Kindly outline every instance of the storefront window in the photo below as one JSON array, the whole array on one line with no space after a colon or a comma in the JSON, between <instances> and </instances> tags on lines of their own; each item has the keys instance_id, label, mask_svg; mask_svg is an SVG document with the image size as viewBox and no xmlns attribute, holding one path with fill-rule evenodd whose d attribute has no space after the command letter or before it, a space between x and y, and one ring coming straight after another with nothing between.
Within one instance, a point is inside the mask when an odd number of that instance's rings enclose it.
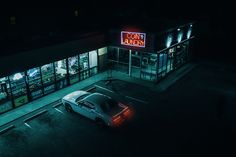
<instances>
[{"instance_id":1,"label":"storefront window","mask_svg":"<svg viewBox=\"0 0 236 157\"><path fill-rule=\"evenodd\" d=\"M25 79L25 75L22 71L21 73L17 73L12 75L9 77L11 85L12 92L14 101L14 103L16 107L26 103L28 102L28 100L26 86Z\"/></svg>"},{"instance_id":2,"label":"storefront window","mask_svg":"<svg viewBox=\"0 0 236 157\"><path fill-rule=\"evenodd\" d=\"M5 112L11 109L12 107L11 99L11 95L10 91L9 82L7 77L2 77L4 78L0 78L0 113L1 113Z\"/></svg>"},{"instance_id":3,"label":"storefront window","mask_svg":"<svg viewBox=\"0 0 236 157\"><path fill-rule=\"evenodd\" d=\"M54 71L53 63L49 63L51 64L47 64L41 67L42 79L43 84L44 88L44 94L50 93L51 92L55 90L55 86L54 84L55 80Z\"/></svg>"},{"instance_id":4,"label":"storefront window","mask_svg":"<svg viewBox=\"0 0 236 157\"><path fill-rule=\"evenodd\" d=\"M94 75L97 74L97 57L98 59L97 55L97 51L95 49L94 51L90 51L89 54L89 61L90 73L92 77Z\"/></svg>"},{"instance_id":5,"label":"storefront window","mask_svg":"<svg viewBox=\"0 0 236 157\"><path fill-rule=\"evenodd\" d=\"M118 61L118 55L119 57L118 52L119 51L118 48L110 47L108 47L108 58L109 60Z\"/></svg>"},{"instance_id":6,"label":"storefront window","mask_svg":"<svg viewBox=\"0 0 236 157\"><path fill-rule=\"evenodd\" d=\"M28 80L29 87L31 98L34 99L39 97L43 95L41 87L42 87L41 78L40 72L40 68L38 66L37 68L33 68L28 70L27 72Z\"/></svg>"},{"instance_id":7,"label":"storefront window","mask_svg":"<svg viewBox=\"0 0 236 157\"><path fill-rule=\"evenodd\" d=\"M97 52L95 49L94 51L90 51L89 54L89 67L92 68L97 66Z\"/></svg>"},{"instance_id":8,"label":"storefront window","mask_svg":"<svg viewBox=\"0 0 236 157\"><path fill-rule=\"evenodd\" d=\"M78 73L79 73L78 56L72 56L74 57L70 57L68 58L69 74L70 80L70 84L72 84L79 81L79 77Z\"/></svg>"},{"instance_id":9,"label":"storefront window","mask_svg":"<svg viewBox=\"0 0 236 157\"><path fill-rule=\"evenodd\" d=\"M166 52L159 54L159 62L158 66L159 64L158 69L158 73L162 76L164 76L166 74L167 64L167 57L168 57Z\"/></svg>"},{"instance_id":10,"label":"storefront window","mask_svg":"<svg viewBox=\"0 0 236 157\"><path fill-rule=\"evenodd\" d=\"M146 53L142 55L141 68L141 78L147 80L156 80L156 74L157 58L157 54L151 53Z\"/></svg>"},{"instance_id":11,"label":"storefront window","mask_svg":"<svg viewBox=\"0 0 236 157\"><path fill-rule=\"evenodd\" d=\"M79 59L80 67L80 71L83 71L88 69L89 68L88 65L88 53L82 53L84 54L80 54L79 57L80 61Z\"/></svg>"},{"instance_id":12,"label":"storefront window","mask_svg":"<svg viewBox=\"0 0 236 157\"><path fill-rule=\"evenodd\" d=\"M80 79L83 80L89 77L89 72L88 57L88 53L82 53L84 54L80 54L79 57L80 61L79 59L80 67Z\"/></svg>"},{"instance_id":13,"label":"storefront window","mask_svg":"<svg viewBox=\"0 0 236 157\"><path fill-rule=\"evenodd\" d=\"M119 62L126 63L128 64L129 62L129 50L124 49L120 49L119 52Z\"/></svg>"},{"instance_id":14,"label":"storefront window","mask_svg":"<svg viewBox=\"0 0 236 157\"><path fill-rule=\"evenodd\" d=\"M174 60L175 47L172 48L170 48L170 49L166 51L168 52L167 59L168 59L167 62L167 73L173 70L174 68L173 64Z\"/></svg>"},{"instance_id":15,"label":"storefront window","mask_svg":"<svg viewBox=\"0 0 236 157\"><path fill-rule=\"evenodd\" d=\"M67 71L66 63L66 59L65 59L55 62L56 78L56 80L64 79L66 77Z\"/></svg>"},{"instance_id":16,"label":"storefront window","mask_svg":"<svg viewBox=\"0 0 236 157\"><path fill-rule=\"evenodd\" d=\"M67 72L66 59L65 59L58 61L54 63L55 67L56 77L57 84L56 82L57 88L58 89L60 89L66 86L67 85L67 81L66 78Z\"/></svg>"},{"instance_id":17,"label":"storefront window","mask_svg":"<svg viewBox=\"0 0 236 157\"><path fill-rule=\"evenodd\" d=\"M132 57L131 61L132 63L132 67L135 67L140 68L140 63L141 53L136 51L132 51Z\"/></svg>"},{"instance_id":18,"label":"storefront window","mask_svg":"<svg viewBox=\"0 0 236 157\"><path fill-rule=\"evenodd\" d=\"M176 46L175 58L174 63L175 68L177 68L184 64L187 60L186 55L187 57L186 50L186 46L185 44L181 44L181 45Z\"/></svg>"},{"instance_id":19,"label":"storefront window","mask_svg":"<svg viewBox=\"0 0 236 157\"><path fill-rule=\"evenodd\" d=\"M107 54L107 47L103 47L103 48L98 49L98 55L101 56L105 54Z\"/></svg>"}]
</instances>

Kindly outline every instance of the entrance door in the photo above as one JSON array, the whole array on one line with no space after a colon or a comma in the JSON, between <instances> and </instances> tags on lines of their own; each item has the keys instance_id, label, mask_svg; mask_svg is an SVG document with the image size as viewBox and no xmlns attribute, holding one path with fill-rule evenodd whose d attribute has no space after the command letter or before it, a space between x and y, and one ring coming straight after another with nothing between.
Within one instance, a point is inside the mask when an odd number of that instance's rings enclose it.
<instances>
[{"instance_id":1,"label":"entrance door","mask_svg":"<svg viewBox=\"0 0 236 157\"><path fill-rule=\"evenodd\" d=\"M159 60L158 73L159 78L160 77L164 77L166 75L167 69L167 54L165 51L164 53L160 53L159 56Z\"/></svg>"},{"instance_id":2,"label":"entrance door","mask_svg":"<svg viewBox=\"0 0 236 157\"><path fill-rule=\"evenodd\" d=\"M167 68L167 73L168 73L173 70L173 66L174 56L174 48L172 48L168 50L167 61L167 67L166 70Z\"/></svg>"},{"instance_id":3,"label":"entrance door","mask_svg":"<svg viewBox=\"0 0 236 157\"><path fill-rule=\"evenodd\" d=\"M134 51L133 51L129 54L131 54L131 62L130 60L131 64L130 63L131 68L130 68L131 70L131 76L133 77L140 78L141 61L141 57L140 52Z\"/></svg>"}]
</instances>

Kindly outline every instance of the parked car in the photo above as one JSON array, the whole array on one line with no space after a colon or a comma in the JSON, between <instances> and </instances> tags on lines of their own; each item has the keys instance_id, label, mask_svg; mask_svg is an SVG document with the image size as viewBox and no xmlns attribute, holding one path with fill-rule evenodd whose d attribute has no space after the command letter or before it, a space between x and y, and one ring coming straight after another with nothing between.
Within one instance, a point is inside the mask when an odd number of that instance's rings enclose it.
<instances>
[{"instance_id":1,"label":"parked car","mask_svg":"<svg viewBox=\"0 0 236 157\"><path fill-rule=\"evenodd\" d=\"M119 126L127 120L131 118L132 114L130 107L119 102L106 95L99 93L91 93L84 91L79 90L71 93L67 95L62 98L62 102L66 110L70 112L75 112L80 114L92 120L101 125L114 127Z\"/></svg>"}]
</instances>

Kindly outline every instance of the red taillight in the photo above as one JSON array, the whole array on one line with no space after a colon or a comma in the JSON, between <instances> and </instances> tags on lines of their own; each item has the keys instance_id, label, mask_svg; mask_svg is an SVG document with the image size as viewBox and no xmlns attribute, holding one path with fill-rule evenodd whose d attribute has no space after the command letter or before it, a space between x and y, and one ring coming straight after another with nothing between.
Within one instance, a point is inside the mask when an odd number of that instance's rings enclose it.
<instances>
[{"instance_id":1,"label":"red taillight","mask_svg":"<svg viewBox=\"0 0 236 157\"><path fill-rule=\"evenodd\" d=\"M112 117L112 124L115 126L119 126L122 122L122 118L119 116L116 116Z\"/></svg>"},{"instance_id":2,"label":"red taillight","mask_svg":"<svg viewBox=\"0 0 236 157\"><path fill-rule=\"evenodd\" d=\"M126 109L123 114L126 116L129 116L130 114L130 109Z\"/></svg>"},{"instance_id":3,"label":"red taillight","mask_svg":"<svg viewBox=\"0 0 236 157\"><path fill-rule=\"evenodd\" d=\"M132 118L134 113L132 109L131 108L127 108L123 113L124 117L127 119L131 119Z\"/></svg>"}]
</instances>

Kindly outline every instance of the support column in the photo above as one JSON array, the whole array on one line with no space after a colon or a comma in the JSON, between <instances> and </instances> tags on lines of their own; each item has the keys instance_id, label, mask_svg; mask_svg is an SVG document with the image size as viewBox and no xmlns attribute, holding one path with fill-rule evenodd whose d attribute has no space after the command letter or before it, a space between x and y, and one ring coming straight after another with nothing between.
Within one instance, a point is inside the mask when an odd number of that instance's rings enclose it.
<instances>
[{"instance_id":1,"label":"support column","mask_svg":"<svg viewBox=\"0 0 236 157\"><path fill-rule=\"evenodd\" d=\"M132 60L132 52L133 51L129 50L129 76L131 76L131 72Z\"/></svg>"}]
</instances>

